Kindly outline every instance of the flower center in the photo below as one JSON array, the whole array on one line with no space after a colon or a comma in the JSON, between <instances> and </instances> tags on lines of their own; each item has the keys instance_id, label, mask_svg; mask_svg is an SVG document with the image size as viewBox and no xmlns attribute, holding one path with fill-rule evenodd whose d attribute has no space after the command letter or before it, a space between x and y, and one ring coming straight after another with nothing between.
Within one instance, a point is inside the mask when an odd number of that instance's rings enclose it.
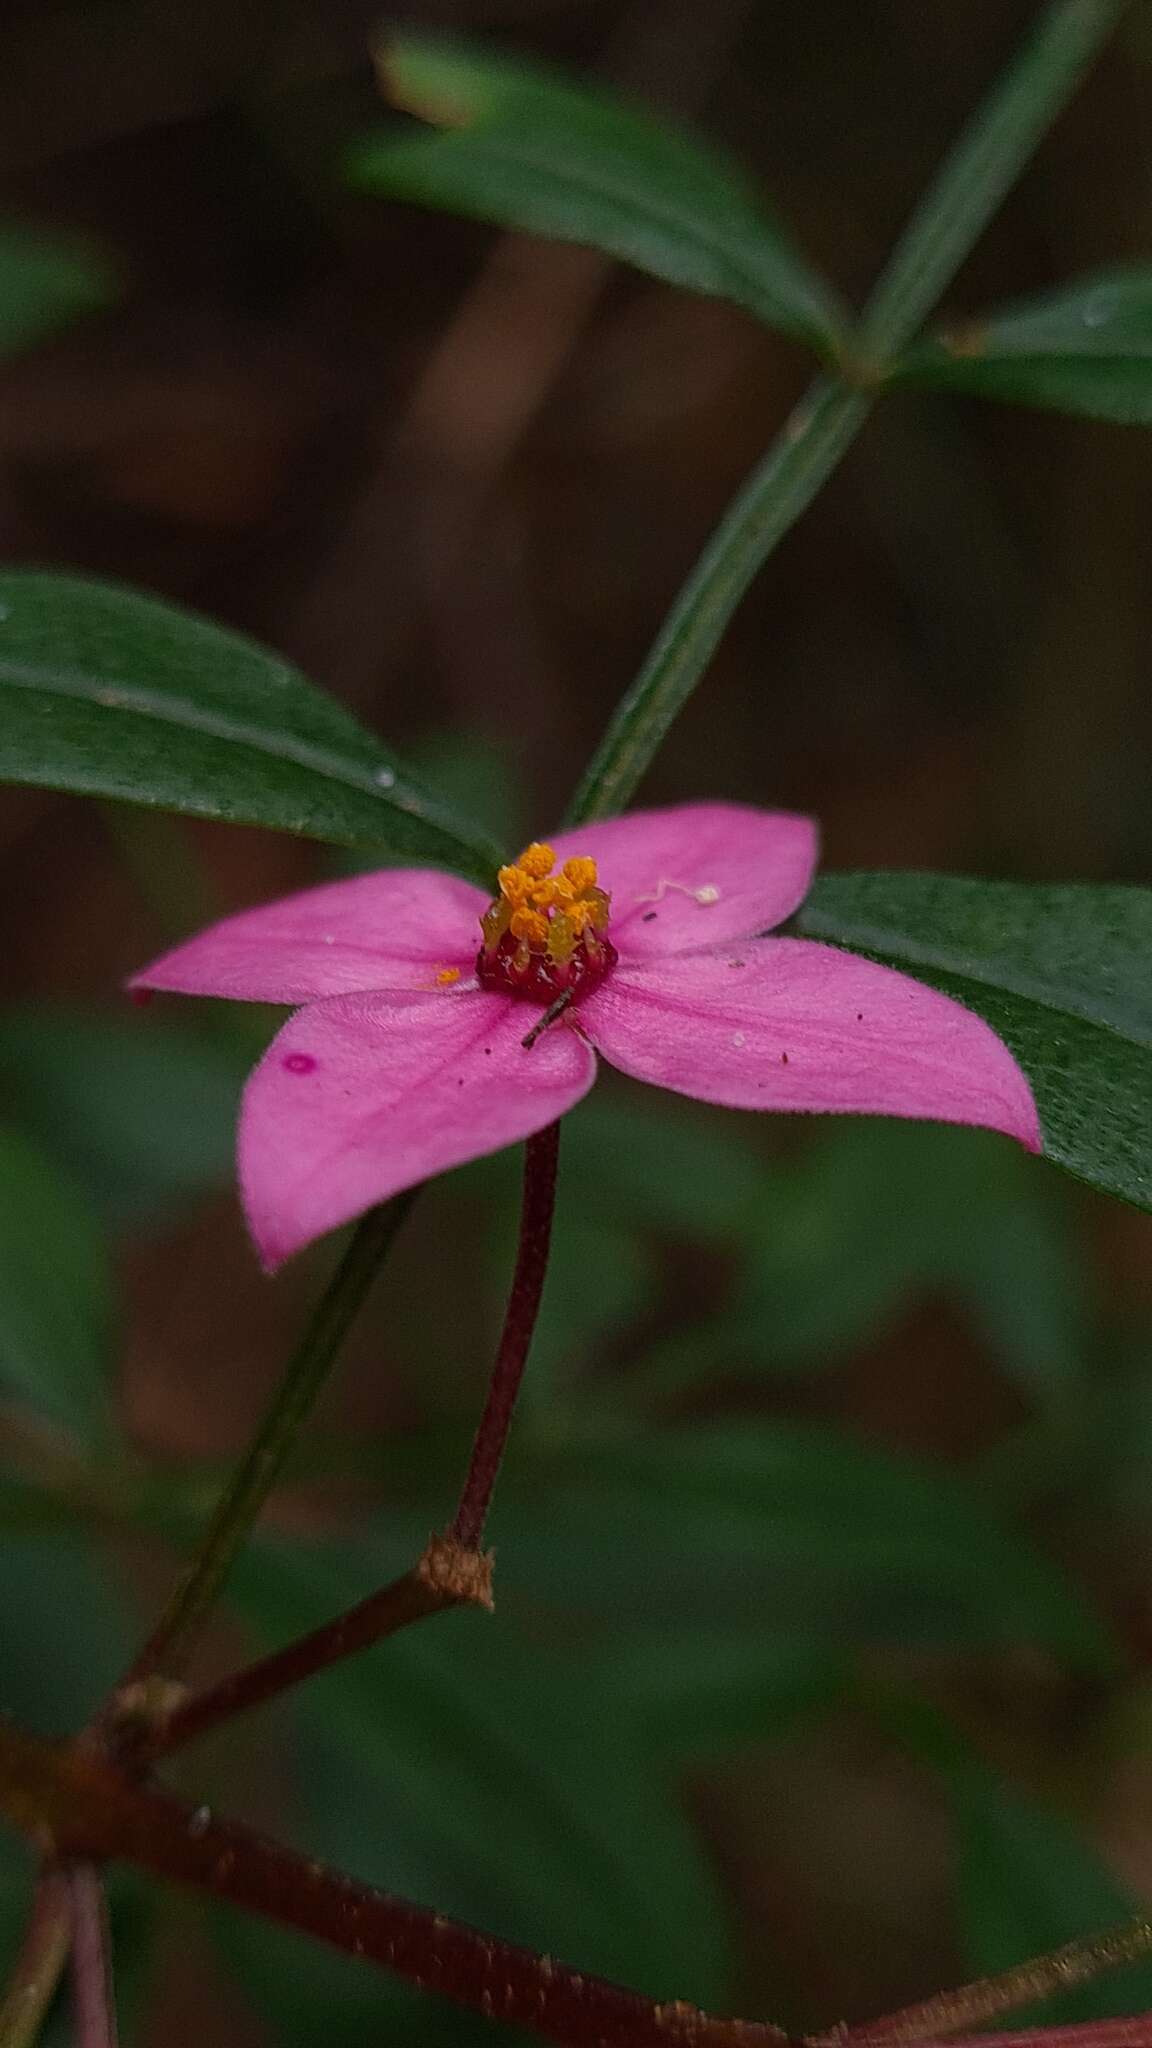
<instances>
[{"instance_id":1,"label":"flower center","mask_svg":"<svg viewBox=\"0 0 1152 2048\"><path fill-rule=\"evenodd\" d=\"M550 846L535 841L511 864L498 870L499 891L481 920L483 939L475 967L482 986L549 1005L564 996L570 1000L598 985L617 960L616 950L607 936L610 898L598 885L596 861L580 855L566 860L558 873L553 873L555 854Z\"/></svg>"}]
</instances>

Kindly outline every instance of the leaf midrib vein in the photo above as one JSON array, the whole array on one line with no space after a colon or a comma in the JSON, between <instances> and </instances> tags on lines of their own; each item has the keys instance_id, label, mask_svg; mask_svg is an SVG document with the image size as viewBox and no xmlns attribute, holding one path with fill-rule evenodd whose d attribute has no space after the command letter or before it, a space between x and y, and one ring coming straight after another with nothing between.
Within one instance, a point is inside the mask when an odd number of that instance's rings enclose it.
<instances>
[{"instance_id":1,"label":"leaf midrib vein","mask_svg":"<svg viewBox=\"0 0 1152 2048\"><path fill-rule=\"evenodd\" d=\"M452 828L437 818L434 810L409 791L398 773L395 786L385 790L376 780L376 771L308 740L298 740L217 711L209 712L177 693L146 691L136 685L89 676L82 672L46 674L32 665L0 660L0 684L86 702L101 710L150 718L311 770L324 779L372 796L385 809L399 809L458 839ZM381 747L379 766L393 772L386 751Z\"/></svg>"},{"instance_id":2,"label":"leaf midrib vein","mask_svg":"<svg viewBox=\"0 0 1152 2048\"><path fill-rule=\"evenodd\" d=\"M721 228L707 231L672 207L659 207L627 188L568 165L563 175L586 194L627 208L653 225L679 232L693 247L714 257L722 255L751 298L743 302L760 315L768 308L776 319L791 321L801 318L803 311L773 289L770 283L748 263L747 253ZM469 139L513 166L555 179L562 175L545 154L473 131ZM819 312L819 297L800 267L798 275L803 280L805 309L814 318ZM772 222L751 211L751 220L766 233L772 232Z\"/></svg>"}]
</instances>

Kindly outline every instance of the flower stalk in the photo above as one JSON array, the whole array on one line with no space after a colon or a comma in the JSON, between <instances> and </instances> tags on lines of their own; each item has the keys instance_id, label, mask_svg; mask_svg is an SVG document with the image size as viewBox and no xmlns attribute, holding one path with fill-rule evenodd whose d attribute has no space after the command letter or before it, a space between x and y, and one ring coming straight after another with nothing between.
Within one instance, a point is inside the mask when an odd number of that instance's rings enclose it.
<instances>
[{"instance_id":1,"label":"flower stalk","mask_svg":"<svg viewBox=\"0 0 1152 2048\"><path fill-rule=\"evenodd\" d=\"M481 1543L496 1481L500 1470L542 1298L553 1225L560 1133L559 1120L526 1140L522 1210L516 1266L497 1355L450 1535L463 1550L477 1551Z\"/></svg>"}]
</instances>

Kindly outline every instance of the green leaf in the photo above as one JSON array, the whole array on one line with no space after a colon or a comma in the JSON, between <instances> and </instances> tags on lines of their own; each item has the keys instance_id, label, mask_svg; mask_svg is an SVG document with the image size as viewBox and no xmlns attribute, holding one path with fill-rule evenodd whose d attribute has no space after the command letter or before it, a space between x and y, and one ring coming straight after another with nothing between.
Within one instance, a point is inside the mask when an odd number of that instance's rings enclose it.
<instances>
[{"instance_id":1,"label":"green leaf","mask_svg":"<svg viewBox=\"0 0 1152 2048\"><path fill-rule=\"evenodd\" d=\"M0 1114L59 1161L113 1222L149 1226L164 1221L197 1196L232 1179L238 1093L250 1061L240 1045L126 1009L123 1016L67 1006L45 1005L0 1012Z\"/></svg>"},{"instance_id":2,"label":"green leaf","mask_svg":"<svg viewBox=\"0 0 1152 2048\"><path fill-rule=\"evenodd\" d=\"M948 154L936 178L921 199L867 307L861 326L860 347L865 356L874 360L906 346L938 300L1024 168L1041 139L1068 102L1123 12L1125 0L1053 0Z\"/></svg>"},{"instance_id":3,"label":"green leaf","mask_svg":"<svg viewBox=\"0 0 1152 2048\"><path fill-rule=\"evenodd\" d=\"M793 1171L768 1184L774 1198L760 1207L757 1255L726 1317L731 1330L778 1368L842 1358L919 1295L944 1293L959 1300L980 1326L1005 1367L1029 1394L1059 1394L1078 1384L1088 1363L1075 1248L1047 1179L1032 1172L1027 1155L986 1132L885 1120L853 1119L827 1132Z\"/></svg>"},{"instance_id":4,"label":"green leaf","mask_svg":"<svg viewBox=\"0 0 1152 2048\"><path fill-rule=\"evenodd\" d=\"M108 1353L111 1312L110 1281L102 1235L86 1201L74 1184L32 1145L14 1133L0 1130L0 1384L34 1409L86 1440L100 1440L108 1431Z\"/></svg>"},{"instance_id":5,"label":"green leaf","mask_svg":"<svg viewBox=\"0 0 1152 2048\"><path fill-rule=\"evenodd\" d=\"M681 1995L702 2003L722 2002L728 1989L728 1955L718 1894L688 1824L647 1766L639 1731L622 1716L602 1717L598 1686L587 1660L524 1640L506 1621L472 1612L443 1617L443 1626L409 1632L314 1682L298 1704L307 1847L365 1878L658 1996ZM269 1639L278 1643L336 1612L381 1579L381 1559L366 1552L349 1559L267 1545L239 1569L239 1598Z\"/></svg>"},{"instance_id":6,"label":"green leaf","mask_svg":"<svg viewBox=\"0 0 1152 2048\"><path fill-rule=\"evenodd\" d=\"M623 1234L617 1224L603 1216L576 1212L562 1195L551 1247L544 1295L534 1334L522 1400L544 1430L558 1420L558 1411L581 1369L595 1364L601 1346L642 1312L654 1293L652 1269L637 1238ZM505 1301L518 1233L519 1207L505 1215L494 1245L494 1299Z\"/></svg>"},{"instance_id":7,"label":"green leaf","mask_svg":"<svg viewBox=\"0 0 1152 2048\"><path fill-rule=\"evenodd\" d=\"M125 1666L131 1645L128 1618L106 1562L87 1534L70 1531L25 1536L6 1531L0 1550L0 1710L48 1735L69 1736L91 1713Z\"/></svg>"},{"instance_id":8,"label":"green leaf","mask_svg":"<svg viewBox=\"0 0 1152 2048\"><path fill-rule=\"evenodd\" d=\"M348 171L356 183L418 204L451 210L510 228L593 246L677 286L734 300L764 321L834 351L842 324L831 289L813 272L736 167L712 150L606 92L570 84L561 74L457 44L400 36L389 39L378 61L386 91L395 104L446 132L397 140L392 129L367 137L352 151Z\"/></svg>"},{"instance_id":9,"label":"green leaf","mask_svg":"<svg viewBox=\"0 0 1152 2048\"><path fill-rule=\"evenodd\" d=\"M728 1632L683 1630L648 1636L608 1661L604 1675L602 1713L612 1716L624 1713L642 1725L645 1743L672 1760L714 1757L734 1747L762 1743L787 1733L800 1718L808 1723L839 1701L846 1683L847 1659L825 1642L778 1634L762 1626Z\"/></svg>"},{"instance_id":10,"label":"green leaf","mask_svg":"<svg viewBox=\"0 0 1152 2048\"><path fill-rule=\"evenodd\" d=\"M1029 885L910 873L827 875L819 879L796 921L801 931L908 971L979 1013L1004 1038L1030 1079L1041 1118L1046 1156L1095 1187L1152 1209L1152 976L1152 892L1123 886Z\"/></svg>"},{"instance_id":11,"label":"green leaf","mask_svg":"<svg viewBox=\"0 0 1152 2048\"><path fill-rule=\"evenodd\" d=\"M107 306L117 296L117 281L112 268L92 244L12 224L0 226L0 358L18 354L84 314Z\"/></svg>"},{"instance_id":12,"label":"green leaf","mask_svg":"<svg viewBox=\"0 0 1152 2048\"><path fill-rule=\"evenodd\" d=\"M1109 1870L1082 1826L1067 1813L1047 1804L987 1762L962 1725L926 1698L889 1689L865 1677L857 1687L858 1700L902 1746L944 1779L955 1821L960 1931L968 1978L996 1975L1072 1942L1091 1938L1144 1915L1142 1906ZM1141 1960L1075 1989L1011 2013L1011 2027L1056 2026L1147 2011L1152 2002L1152 1960Z\"/></svg>"},{"instance_id":13,"label":"green leaf","mask_svg":"<svg viewBox=\"0 0 1152 2048\"><path fill-rule=\"evenodd\" d=\"M896 365L891 382L946 389L1131 424L1152 424L1152 267L1104 272L1072 282L1048 294L991 311L915 347Z\"/></svg>"},{"instance_id":14,"label":"green leaf","mask_svg":"<svg viewBox=\"0 0 1152 2048\"><path fill-rule=\"evenodd\" d=\"M1028 1156L988 1132L890 1119L823 1119L799 1157L760 1166L751 1201L729 1231L729 1247L737 1231L740 1259L732 1292L716 1314L665 1333L609 1390L617 1406L648 1411L720 1381L821 1370L841 1361L925 1295L952 1299L970 1316L1003 1367L1029 1397L1049 1403L1083 1391L1092 1356L1083 1275L1055 1177L1036 1173Z\"/></svg>"},{"instance_id":15,"label":"green leaf","mask_svg":"<svg viewBox=\"0 0 1152 2048\"><path fill-rule=\"evenodd\" d=\"M589 1434L545 1449L523 1440L508 1465L491 1515L502 1602L523 1602L534 1615L544 1602L588 1627L653 1631L755 1629L806 1641L1040 1643L1074 1663L1106 1663L1111 1653L1101 1624L1071 1582L954 1474L814 1426L746 1421L742 1426L710 1425L611 1440Z\"/></svg>"},{"instance_id":16,"label":"green leaf","mask_svg":"<svg viewBox=\"0 0 1152 2048\"><path fill-rule=\"evenodd\" d=\"M392 756L343 709L284 661L245 638L156 600L119 588L35 571L0 575L0 777L177 810L234 823L256 824L344 844L373 846L384 857L448 867L480 880L490 876L501 850L467 828L396 766Z\"/></svg>"},{"instance_id":17,"label":"green leaf","mask_svg":"<svg viewBox=\"0 0 1152 2048\"><path fill-rule=\"evenodd\" d=\"M606 1074L593 1093L565 1122L562 1177L588 1211L608 1214L635 1227L728 1247L734 1235L746 1229L756 1210L766 1171L736 1118L622 1083Z\"/></svg>"}]
</instances>

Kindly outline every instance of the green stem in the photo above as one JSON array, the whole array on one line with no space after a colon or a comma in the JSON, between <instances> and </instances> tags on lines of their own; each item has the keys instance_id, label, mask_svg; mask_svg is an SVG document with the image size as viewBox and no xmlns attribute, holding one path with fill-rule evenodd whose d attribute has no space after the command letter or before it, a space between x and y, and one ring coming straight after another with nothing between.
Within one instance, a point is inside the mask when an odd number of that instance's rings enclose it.
<instances>
[{"instance_id":1,"label":"green stem","mask_svg":"<svg viewBox=\"0 0 1152 2048\"><path fill-rule=\"evenodd\" d=\"M812 386L717 528L677 598L640 673L619 705L580 785L568 817L576 825L617 812L630 800L673 721L696 687L733 613L761 566L821 488L858 432L869 411L868 389L878 385L884 359L910 339L947 286L1117 22L1127 0L1055 0L1016 59L961 135L907 228L863 316L843 377L822 377Z\"/></svg>"},{"instance_id":2,"label":"green stem","mask_svg":"<svg viewBox=\"0 0 1152 2048\"><path fill-rule=\"evenodd\" d=\"M727 511L675 602L642 669L618 707L579 787L567 821L576 825L617 812L627 805L671 724L692 693L738 605L765 560L804 511L855 437L869 410L869 399L837 380L819 378L796 407L769 452Z\"/></svg>"},{"instance_id":3,"label":"green stem","mask_svg":"<svg viewBox=\"0 0 1152 2048\"><path fill-rule=\"evenodd\" d=\"M1124 10L1127 0L1055 0L959 137L930 188L922 197L865 310L857 344L864 358L878 361L905 345L931 312L1047 132L1073 94Z\"/></svg>"},{"instance_id":4,"label":"green stem","mask_svg":"<svg viewBox=\"0 0 1152 2048\"><path fill-rule=\"evenodd\" d=\"M362 1218L244 1459L228 1485L198 1551L120 1687L119 1693L159 1675L174 1676L187 1653L191 1640L215 1602L239 1550L246 1541L282 1471L300 1429L332 1369L344 1339L413 1200L415 1191L410 1189Z\"/></svg>"},{"instance_id":5,"label":"green stem","mask_svg":"<svg viewBox=\"0 0 1152 2048\"><path fill-rule=\"evenodd\" d=\"M68 1956L71 1938L71 1905L66 1874L58 1868L49 1868L41 1873L36 1886L31 1914L0 2005L0 2048L32 2048L42 2030Z\"/></svg>"}]
</instances>

